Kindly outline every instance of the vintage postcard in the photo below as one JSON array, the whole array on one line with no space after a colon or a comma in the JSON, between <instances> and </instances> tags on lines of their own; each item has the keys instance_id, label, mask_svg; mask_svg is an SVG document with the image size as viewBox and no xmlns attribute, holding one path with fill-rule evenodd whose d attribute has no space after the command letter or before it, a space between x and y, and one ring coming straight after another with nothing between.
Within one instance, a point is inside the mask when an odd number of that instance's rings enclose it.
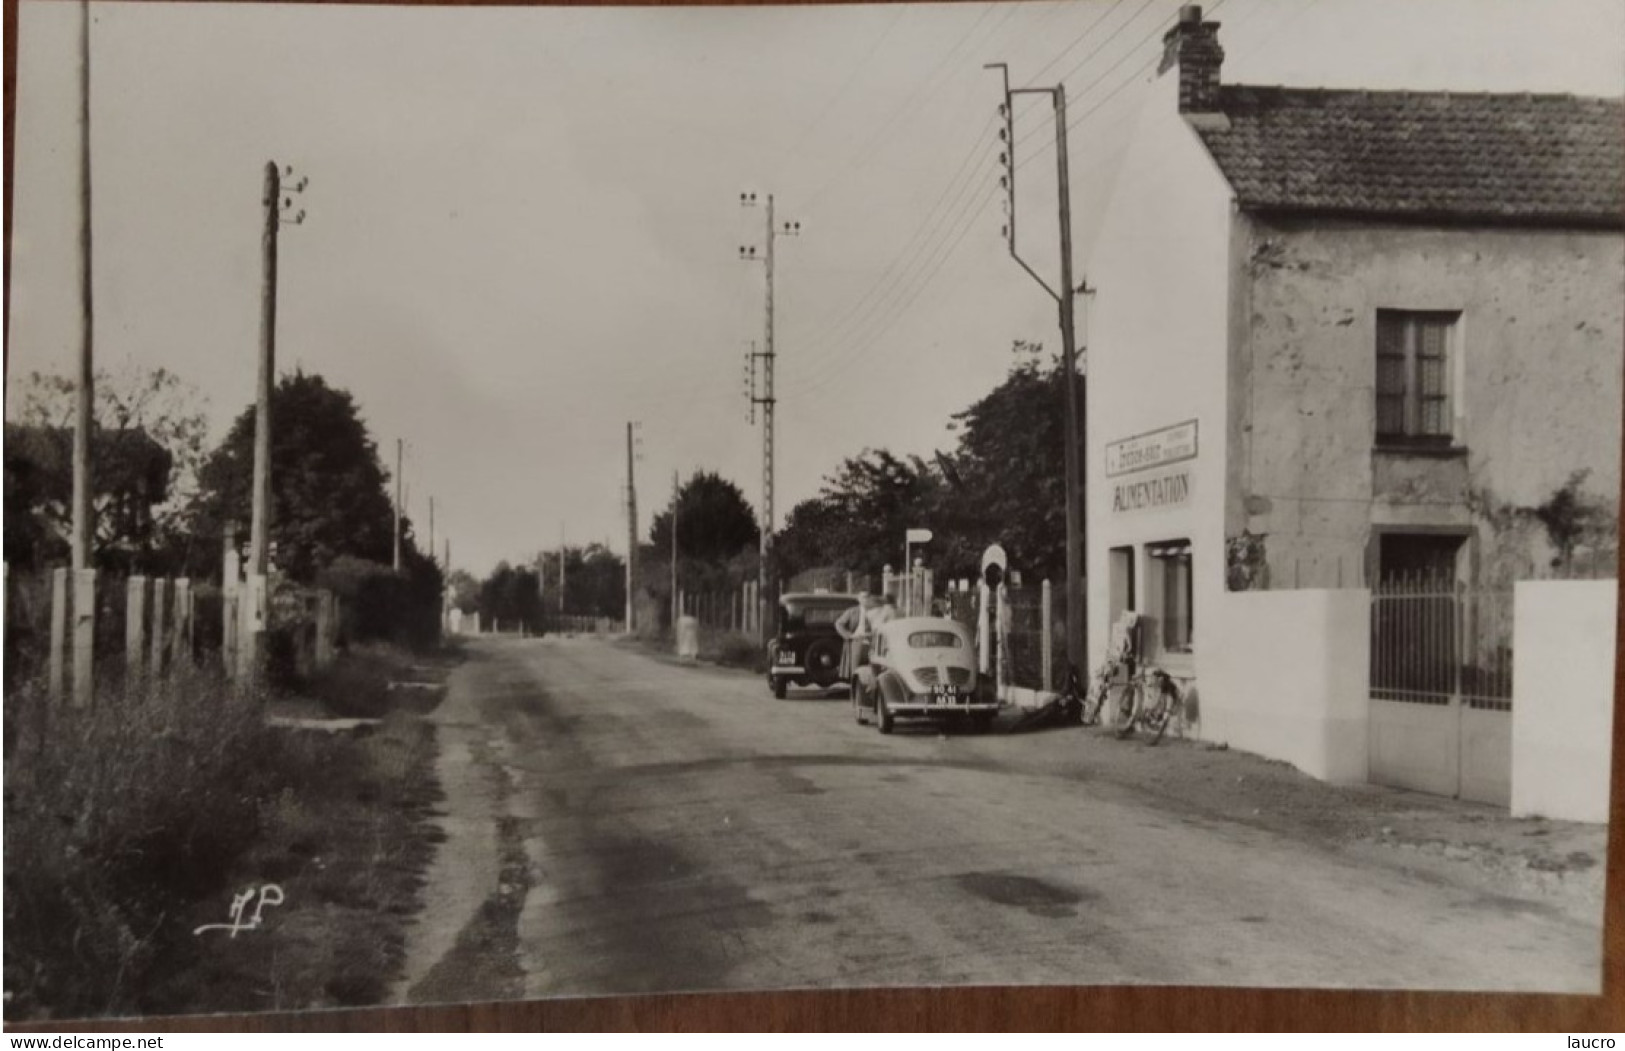
<instances>
[{"instance_id":1,"label":"vintage postcard","mask_svg":"<svg viewBox=\"0 0 1625 1051\"><path fill-rule=\"evenodd\" d=\"M693 991L961 985L1193 985L1598 993L1614 686L1625 311L1625 9L1612 0L1127 0L771 7L465 7L21 1L18 26L5 397L4 1015L7 1022Z\"/></svg>"}]
</instances>

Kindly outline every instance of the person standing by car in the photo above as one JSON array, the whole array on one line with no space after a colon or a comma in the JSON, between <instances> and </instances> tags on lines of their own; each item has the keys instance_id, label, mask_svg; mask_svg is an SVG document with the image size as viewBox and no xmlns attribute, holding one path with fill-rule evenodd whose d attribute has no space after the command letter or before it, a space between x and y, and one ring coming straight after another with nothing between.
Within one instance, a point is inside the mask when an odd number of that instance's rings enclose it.
<instances>
[{"instance_id":1,"label":"person standing by car","mask_svg":"<svg viewBox=\"0 0 1625 1051\"><path fill-rule=\"evenodd\" d=\"M845 611L834 623L834 628L844 641L842 656L841 674L842 680L849 680L866 657L870 628L868 616L874 605L872 597L865 591L860 591L856 605Z\"/></svg>"},{"instance_id":2,"label":"person standing by car","mask_svg":"<svg viewBox=\"0 0 1625 1051\"><path fill-rule=\"evenodd\" d=\"M881 625L897 618L895 599L891 594L887 593L881 596L879 606L868 614L866 618L868 629L871 634L878 629Z\"/></svg>"}]
</instances>

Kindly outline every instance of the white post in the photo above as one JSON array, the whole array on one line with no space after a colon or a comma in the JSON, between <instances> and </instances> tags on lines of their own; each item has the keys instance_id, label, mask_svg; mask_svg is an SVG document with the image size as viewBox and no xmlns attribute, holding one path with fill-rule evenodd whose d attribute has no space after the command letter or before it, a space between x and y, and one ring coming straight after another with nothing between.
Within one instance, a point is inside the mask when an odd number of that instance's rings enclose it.
<instances>
[{"instance_id":1,"label":"white post","mask_svg":"<svg viewBox=\"0 0 1625 1051\"><path fill-rule=\"evenodd\" d=\"M50 699L57 703L62 701L65 690L65 670L67 639L68 598L67 579L68 569L59 567L51 571L51 607L49 632L50 644L48 659L48 687Z\"/></svg>"},{"instance_id":2,"label":"white post","mask_svg":"<svg viewBox=\"0 0 1625 1051\"><path fill-rule=\"evenodd\" d=\"M147 577L140 575L133 575L127 579L125 657L126 683L129 692L133 694L137 691L144 674L145 648L145 635L144 620L146 608L146 595Z\"/></svg>"},{"instance_id":3,"label":"white post","mask_svg":"<svg viewBox=\"0 0 1625 1051\"><path fill-rule=\"evenodd\" d=\"M1052 636L1053 622L1052 599L1052 588L1050 580L1046 578L1041 582L1041 629L1042 689L1049 693L1053 688L1052 661L1053 641Z\"/></svg>"},{"instance_id":4,"label":"white post","mask_svg":"<svg viewBox=\"0 0 1625 1051\"><path fill-rule=\"evenodd\" d=\"M194 638L193 619L195 604L195 597L191 591L189 578L182 577L174 581L174 604L173 635L175 650L172 660L177 663L183 661L190 666L193 659L194 649Z\"/></svg>"},{"instance_id":5,"label":"white post","mask_svg":"<svg viewBox=\"0 0 1625 1051\"><path fill-rule=\"evenodd\" d=\"M239 635L242 622L240 607L242 595L240 557L236 550L228 546L223 563L222 586L222 639L221 662L224 673L229 680L237 676L240 645Z\"/></svg>"},{"instance_id":6,"label":"white post","mask_svg":"<svg viewBox=\"0 0 1625 1051\"><path fill-rule=\"evenodd\" d=\"M169 592L169 581L163 578L154 578L152 582L152 619L150 673L155 680L164 675L168 639L167 635L168 627L166 616Z\"/></svg>"},{"instance_id":7,"label":"white post","mask_svg":"<svg viewBox=\"0 0 1625 1051\"><path fill-rule=\"evenodd\" d=\"M257 665L259 656L264 652L264 636L267 626L268 581L265 575L250 573L245 579L239 593L239 606L241 629L238 641L238 671L241 678L251 683L256 681L261 670Z\"/></svg>"},{"instance_id":8,"label":"white post","mask_svg":"<svg viewBox=\"0 0 1625 1051\"><path fill-rule=\"evenodd\" d=\"M89 707L93 700L94 678L94 638L96 614L96 589L97 571L91 567L75 572L73 611L74 626L73 641L73 703L80 708Z\"/></svg>"}]
</instances>

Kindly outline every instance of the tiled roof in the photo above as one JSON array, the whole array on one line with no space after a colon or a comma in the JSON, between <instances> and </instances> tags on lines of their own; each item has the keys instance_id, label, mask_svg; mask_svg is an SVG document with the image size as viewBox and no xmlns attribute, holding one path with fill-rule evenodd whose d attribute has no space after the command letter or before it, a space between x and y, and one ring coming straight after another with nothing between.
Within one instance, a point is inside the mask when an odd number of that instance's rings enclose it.
<instances>
[{"instance_id":1,"label":"tiled roof","mask_svg":"<svg viewBox=\"0 0 1625 1051\"><path fill-rule=\"evenodd\" d=\"M1235 192L1240 208L1455 222L1496 222L1545 225L1620 226L1625 220L1625 100L1569 96L1358 91L1224 85L1219 96L1229 129L1212 127L1213 120L1196 120L1197 131Z\"/></svg>"}]
</instances>

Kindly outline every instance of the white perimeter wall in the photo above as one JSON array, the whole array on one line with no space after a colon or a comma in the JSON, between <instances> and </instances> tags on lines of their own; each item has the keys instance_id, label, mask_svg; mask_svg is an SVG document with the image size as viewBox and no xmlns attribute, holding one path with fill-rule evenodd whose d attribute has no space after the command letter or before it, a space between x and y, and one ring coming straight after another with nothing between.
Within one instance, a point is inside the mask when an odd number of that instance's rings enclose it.
<instances>
[{"instance_id":1,"label":"white perimeter wall","mask_svg":"<svg viewBox=\"0 0 1625 1051\"><path fill-rule=\"evenodd\" d=\"M1617 580L1520 582L1515 585L1515 610L1511 809L1514 816L1538 815L1558 819L1593 822L1607 822L1614 694Z\"/></svg>"},{"instance_id":2,"label":"white perimeter wall","mask_svg":"<svg viewBox=\"0 0 1625 1051\"><path fill-rule=\"evenodd\" d=\"M1368 777L1370 597L1365 589L1313 590L1224 592L1203 636L1200 701L1203 737L1272 758L1287 761L1309 775L1331 782L1364 782Z\"/></svg>"}]
</instances>

